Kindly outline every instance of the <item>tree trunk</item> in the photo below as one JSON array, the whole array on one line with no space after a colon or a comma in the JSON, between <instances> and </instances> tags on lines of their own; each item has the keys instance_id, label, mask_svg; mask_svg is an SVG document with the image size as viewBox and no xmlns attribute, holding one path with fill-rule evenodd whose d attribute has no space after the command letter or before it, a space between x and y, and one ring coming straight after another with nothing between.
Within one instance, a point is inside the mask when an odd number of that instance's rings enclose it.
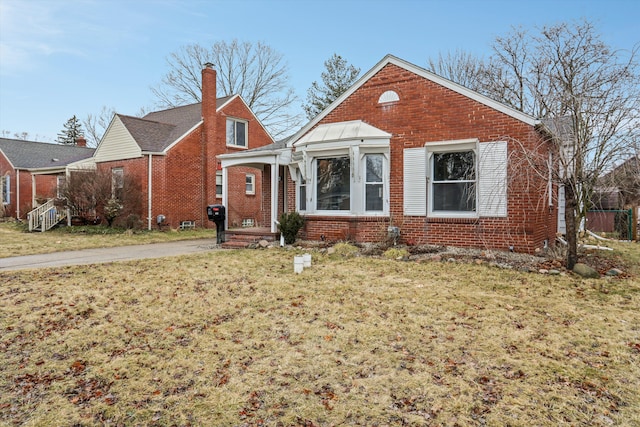
<instances>
[{"instance_id":1,"label":"tree trunk","mask_svg":"<svg viewBox=\"0 0 640 427\"><path fill-rule=\"evenodd\" d=\"M565 212L566 234L566 238L568 245L567 250L566 267L568 270L572 270L578 260L577 249L577 228L576 219L577 201L573 187L570 183L565 185Z\"/></svg>"}]
</instances>

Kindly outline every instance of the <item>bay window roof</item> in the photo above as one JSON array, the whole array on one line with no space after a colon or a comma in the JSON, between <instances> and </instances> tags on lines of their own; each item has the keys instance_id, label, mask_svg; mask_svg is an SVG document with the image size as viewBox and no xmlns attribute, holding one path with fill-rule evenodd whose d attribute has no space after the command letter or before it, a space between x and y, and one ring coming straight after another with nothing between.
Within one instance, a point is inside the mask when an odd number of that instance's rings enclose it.
<instances>
[{"instance_id":1,"label":"bay window roof","mask_svg":"<svg viewBox=\"0 0 640 427\"><path fill-rule=\"evenodd\" d=\"M313 144L349 140L361 140L384 139L391 139L391 134L368 124L360 120L342 122L326 124L318 126L306 134L293 144L297 147Z\"/></svg>"}]
</instances>

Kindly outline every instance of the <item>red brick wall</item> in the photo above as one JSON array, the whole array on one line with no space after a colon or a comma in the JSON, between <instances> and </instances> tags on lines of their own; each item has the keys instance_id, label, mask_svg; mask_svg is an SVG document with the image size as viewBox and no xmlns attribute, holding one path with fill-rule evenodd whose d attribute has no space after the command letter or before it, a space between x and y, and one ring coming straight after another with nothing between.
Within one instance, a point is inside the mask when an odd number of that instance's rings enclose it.
<instances>
[{"instance_id":1,"label":"red brick wall","mask_svg":"<svg viewBox=\"0 0 640 427\"><path fill-rule=\"evenodd\" d=\"M263 175L262 170L248 167L233 167L228 169L228 200L226 208L229 227L242 225L242 219L253 219L256 224L268 226L268 220L265 224L262 212L262 198L260 191L263 187ZM216 136L209 144L209 153L214 153L210 162L213 166L212 171L208 176L209 181L208 204L219 204L223 201L215 196L215 170L217 169L218 161L215 155L241 152L247 149L226 145L226 117L243 119L248 121L247 130L248 149L258 148L272 143L272 139L262 126L253 116L251 112L239 98L235 98L219 111L216 126ZM255 183L255 195L245 195L245 184L246 174L254 174L256 178Z\"/></svg>"},{"instance_id":2,"label":"red brick wall","mask_svg":"<svg viewBox=\"0 0 640 427\"><path fill-rule=\"evenodd\" d=\"M16 199L16 176L15 171L4 155L0 152L0 176L9 176L10 182L10 204L4 206L4 215L8 217L16 217L16 208L17 204ZM2 203L1 199L0 203Z\"/></svg>"},{"instance_id":3,"label":"red brick wall","mask_svg":"<svg viewBox=\"0 0 640 427\"><path fill-rule=\"evenodd\" d=\"M521 171L509 170L508 207L508 218L488 218L449 220L420 217L404 217L403 212L403 152L405 148L422 147L428 142L477 138L482 142L495 141L508 141L509 154L519 151L519 144L534 151L542 141L533 127L491 108L394 65L388 64L323 119L319 124L356 120L360 120L392 134L390 150L390 200L392 224L401 228L401 241L412 244L434 244L508 249L512 245L516 251L531 252L547 239L552 243L555 231L555 209L549 207L545 193L546 182L533 174L526 174ZM339 218L309 217L305 229L308 239L319 239L321 234L338 238L350 237L362 241L374 241L375 230L384 221L365 221L363 228L354 228L352 218ZM378 104L379 96L388 89L398 93L400 101L392 104ZM290 210L295 205L291 197Z\"/></svg>"},{"instance_id":4,"label":"red brick wall","mask_svg":"<svg viewBox=\"0 0 640 427\"><path fill-rule=\"evenodd\" d=\"M248 119L248 141L250 149L271 143L271 139L240 99L233 99L218 115L214 128L203 126L196 129L168 151L166 156L153 155L152 164L153 181L152 186L152 226L156 228L156 217L161 214L165 215L167 224L173 228L177 228L182 220L196 221L196 227L214 228L215 224L208 220L206 213L206 205L219 204L223 201L215 196L216 186L217 154L236 152L241 149L226 146L226 116ZM228 170L228 189L227 218L230 226L241 225L243 219L253 219L257 225L261 222L261 206L262 170L243 167L235 167ZM148 155L141 158L100 163L99 167L108 170L118 167L122 167L126 176L136 176L141 185L142 195L140 214L146 227L148 214ZM246 173L255 174L255 195L245 195Z\"/></svg>"}]
</instances>

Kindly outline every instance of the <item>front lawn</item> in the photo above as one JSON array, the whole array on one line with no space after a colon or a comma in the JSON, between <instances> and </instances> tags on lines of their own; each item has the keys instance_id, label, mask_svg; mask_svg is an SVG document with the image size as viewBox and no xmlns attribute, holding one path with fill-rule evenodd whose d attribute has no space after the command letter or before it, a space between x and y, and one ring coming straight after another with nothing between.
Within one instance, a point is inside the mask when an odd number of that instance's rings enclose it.
<instances>
[{"instance_id":1,"label":"front lawn","mask_svg":"<svg viewBox=\"0 0 640 427\"><path fill-rule=\"evenodd\" d=\"M204 238L215 239L215 230L200 229L181 231L168 230L164 231L138 231L113 229L102 226L61 227L45 232L28 232L24 225L13 222L0 223L0 258L62 251L152 243L157 243L175 240L197 239Z\"/></svg>"},{"instance_id":2,"label":"front lawn","mask_svg":"<svg viewBox=\"0 0 640 427\"><path fill-rule=\"evenodd\" d=\"M200 255L100 265L0 273L0 424L35 426L63 425L226 426L434 425L461 426L585 426L640 425L640 282L636 278L584 280L571 276L553 276L458 262L407 262L370 257L345 258L313 251L313 266L299 275L293 273L293 250L215 251Z\"/></svg>"}]
</instances>

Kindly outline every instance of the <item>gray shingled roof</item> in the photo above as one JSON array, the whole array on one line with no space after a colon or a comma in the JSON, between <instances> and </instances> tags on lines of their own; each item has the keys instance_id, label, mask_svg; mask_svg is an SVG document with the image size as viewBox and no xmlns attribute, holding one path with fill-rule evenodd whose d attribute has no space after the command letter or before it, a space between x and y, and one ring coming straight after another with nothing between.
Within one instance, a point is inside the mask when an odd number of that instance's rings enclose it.
<instances>
[{"instance_id":1,"label":"gray shingled roof","mask_svg":"<svg viewBox=\"0 0 640 427\"><path fill-rule=\"evenodd\" d=\"M162 152L179 138L196 125L202 120L201 103L196 103L160 111L152 112L141 118L117 114L127 129L143 151L152 152ZM225 103L232 97L230 96L216 99L216 108L220 108Z\"/></svg>"},{"instance_id":2,"label":"gray shingled roof","mask_svg":"<svg viewBox=\"0 0 640 427\"><path fill-rule=\"evenodd\" d=\"M91 157L95 150L94 148L80 147L73 145L56 144L12 139L0 138L0 149L13 165L15 168L24 169L42 169L66 166L71 163Z\"/></svg>"}]
</instances>

